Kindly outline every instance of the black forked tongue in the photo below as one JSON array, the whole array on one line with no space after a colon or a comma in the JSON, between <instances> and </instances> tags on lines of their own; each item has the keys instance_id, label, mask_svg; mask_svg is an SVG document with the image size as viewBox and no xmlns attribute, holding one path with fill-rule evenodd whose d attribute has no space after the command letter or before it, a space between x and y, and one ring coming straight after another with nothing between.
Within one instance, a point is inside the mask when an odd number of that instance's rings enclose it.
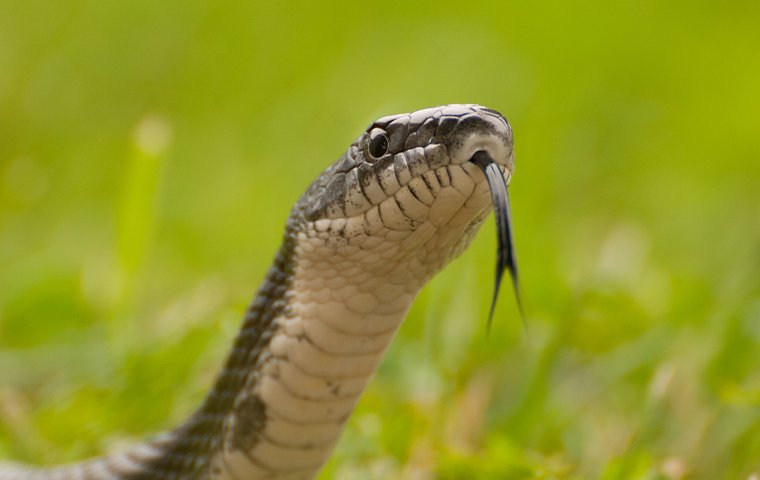
<instances>
[{"instance_id":1,"label":"black forked tongue","mask_svg":"<svg viewBox=\"0 0 760 480\"><path fill-rule=\"evenodd\" d=\"M518 280L518 273L512 236L511 215L507 185L504 176L497 163L484 151L477 151L470 160L482 170L487 180L492 198L496 221L498 246L494 289L488 321L488 329L490 329L504 270L508 269L511 276L517 304L524 322L524 315L520 296Z\"/></svg>"}]
</instances>

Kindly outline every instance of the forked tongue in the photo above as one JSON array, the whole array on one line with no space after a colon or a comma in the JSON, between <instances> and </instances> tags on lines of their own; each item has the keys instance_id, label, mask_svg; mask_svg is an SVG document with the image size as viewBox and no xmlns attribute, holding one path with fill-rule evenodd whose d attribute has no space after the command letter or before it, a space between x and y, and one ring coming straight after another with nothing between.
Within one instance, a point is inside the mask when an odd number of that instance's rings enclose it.
<instances>
[{"instance_id":1,"label":"forked tongue","mask_svg":"<svg viewBox=\"0 0 760 480\"><path fill-rule=\"evenodd\" d=\"M511 277L517 304L524 324L524 315L520 296L517 267L512 236L511 215L510 206L506 181L497 163L484 151L477 151L470 160L482 170L487 180L492 198L496 222L498 246L494 288L488 321L488 329L490 329L503 273L508 268Z\"/></svg>"}]
</instances>

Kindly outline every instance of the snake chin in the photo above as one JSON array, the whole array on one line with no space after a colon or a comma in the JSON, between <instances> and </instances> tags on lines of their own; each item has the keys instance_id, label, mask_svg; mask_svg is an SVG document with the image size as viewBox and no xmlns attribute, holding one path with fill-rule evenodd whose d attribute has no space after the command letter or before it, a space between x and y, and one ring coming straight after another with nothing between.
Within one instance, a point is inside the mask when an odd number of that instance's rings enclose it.
<instances>
[{"instance_id":1,"label":"snake chin","mask_svg":"<svg viewBox=\"0 0 760 480\"><path fill-rule=\"evenodd\" d=\"M340 265L360 276L368 279L406 278L413 272L411 285L420 285L465 250L491 210L490 192L483 175L476 165L468 162L460 165L450 165L425 172L413 178L393 195L370 207L362 213L345 218L323 218L307 223L299 235L296 249L298 257L311 264Z\"/></svg>"}]
</instances>

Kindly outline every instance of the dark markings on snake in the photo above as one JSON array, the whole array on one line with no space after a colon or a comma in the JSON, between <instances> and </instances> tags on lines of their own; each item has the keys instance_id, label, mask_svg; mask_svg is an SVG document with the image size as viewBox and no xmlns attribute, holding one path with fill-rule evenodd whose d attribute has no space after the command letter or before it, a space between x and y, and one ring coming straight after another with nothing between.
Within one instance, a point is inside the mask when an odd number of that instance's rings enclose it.
<instances>
[{"instance_id":1,"label":"dark markings on snake","mask_svg":"<svg viewBox=\"0 0 760 480\"><path fill-rule=\"evenodd\" d=\"M383 216L383 208L379 208L379 206L377 209L380 220L383 225L387 226L387 224Z\"/></svg>"},{"instance_id":2,"label":"dark markings on snake","mask_svg":"<svg viewBox=\"0 0 760 480\"><path fill-rule=\"evenodd\" d=\"M394 120L387 128L389 140L389 152L393 154L397 153L402 150L407 134L408 130L406 121Z\"/></svg>"},{"instance_id":3,"label":"dark markings on snake","mask_svg":"<svg viewBox=\"0 0 760 480\"><path fill-rule=\"evenodd\" d=\"M431 192L434 192L436 189L433 185L431 180L428 175L424 174L420 176L420 177Z\"/></svg>"},{"instance_id":4,"label":"dark markings on snake","mask_svg":"<svg viewBox=\"0 0 760 480\"><path fill-rule=\"evenodd\" d=\"M440 119L436 133L436 136L440 138L446 138L452 132L454 128L457 124L459 120L457 117L448 116L444 116Z\"/></svg>"},{"instance_id":5,"label":"dark markings on snake","mask_svg":"<svg viewBox=\"0 0 760 480\"><path fill-rule=\"evenodd\" d=\"M417 139L420 146L424 146L430 143L436 130L438 121L436 119L430 118L424 122L417 132Z\"/></svg>"},{"instance_id":6,"label":"dark markings on snake","mask_svg":"<svg viewBox=\"0 0 760 480\"><path fill-rule=\"evenodd\" d=\"M374 174L373 169L370 165L366 163L362 163L356 170L356 181L360 189L361 193L367 201L367 202L371 203L368 195L366 191L366 188L374 178Z\"/></svg>"},{"instance_id":7,"label":"dark markings on snake","mask_svg":"<svg viewBox=\"0 0 760 480\"><path fill-rule=\"evenodd\" d=\"M244 398L238 405L236 409L237 413L233 436L233 442L239 449L247 451L252 450L259 440L260 432L264 429L266 422L266 406L262 400L256 395L251 395Z\"/></svg>"},{"instance_id":8,"label":"dark markings on snake","mask_svg":"<svg viewBox=\"0 0 760 480\"><path fill-rule=\"evenodd\" d=\"M441 187L446 187L450 185L450 178L448 168L441 168L434 170L437 179Z\"/></svg>"},{"instance_id":9,"label":"dark markings on snake","mask_svg":"<svg viewBox=\"0 0 760 480\"><path fill-rule=\"evenodd\" d=\"M140 480L173 479L202 480L207 478L211 467L207 461L223 448L221 441L224 422L227 415L234 411L235 393L240 391L246 382L245 372L255 371L267 344L277 326L276 318L284 313L286 293L290 285L295 265L295 245L296 225L287 225L282 245L255 299L246 313L242 327L235 341L233 349L210 392L199 409L187 422L179 427L158 447L162 454L152 459L143 460L142 469L138 472L124 477L125 480ZM249 411L243 420L249 429L245 434L235 438L234 442L241 441L251 449L266 421L265 411L263 407ZM254 404L261 399L253 397L250 401ZM198 459L188 463L187 459ZM299 204L295 208L304 208Z\"/></svg>"},{"instance_id":10,"label":"dark markings on snake","mask_svg":"<svg viewBox=\"0 0 760 480\"><path fill-rule=\"evenodd\" d=\"M420 198L413 183L410 182L407 186L408 189L414 198L418 201L423 204L425 204ZM423 175L423 177L422 176L424 182L425 180Z\"/></svg>"},{"instance_id":11,"label":"dark markings on snake","mask_svg":"<svg viewBox=\"0 0 760 480\"><path fill-rule=\"evenodd\" d=\"M401 173L405 170L409 169L406 159L405 153L400 153L394 156L394 172L397 178L399 185L403 186L404 184L401 177Z\"/></svg>"}]
</instances>

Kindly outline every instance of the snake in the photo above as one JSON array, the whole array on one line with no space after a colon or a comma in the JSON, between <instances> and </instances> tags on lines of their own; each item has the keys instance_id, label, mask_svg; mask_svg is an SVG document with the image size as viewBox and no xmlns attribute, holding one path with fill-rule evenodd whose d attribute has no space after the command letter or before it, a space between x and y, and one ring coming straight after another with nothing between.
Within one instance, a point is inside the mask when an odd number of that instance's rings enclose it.
<instances>
[{"instance_id":1,"label":"snake","mask_svg":"<svg viewBox=\"0 0 760 480\"><path fill-rule=\"evenodd\" d=\"M127 450L73 464L47 468L10 464L0 465L0 480L187 480L314 479L330 455L355 406L420 290L432 277L467 248L492 209L495 213L498 245L495 287L488 321L490 325L503 271L509 270L517 294L517 270L512 239L511 215L507 188L514 171L513 133L509 121L496 110L473 104L452 104L378 118L309 186L292 208L275 258L245 315L226 360L200 407L179 426Z\"/></svg>"}]
</instances>

